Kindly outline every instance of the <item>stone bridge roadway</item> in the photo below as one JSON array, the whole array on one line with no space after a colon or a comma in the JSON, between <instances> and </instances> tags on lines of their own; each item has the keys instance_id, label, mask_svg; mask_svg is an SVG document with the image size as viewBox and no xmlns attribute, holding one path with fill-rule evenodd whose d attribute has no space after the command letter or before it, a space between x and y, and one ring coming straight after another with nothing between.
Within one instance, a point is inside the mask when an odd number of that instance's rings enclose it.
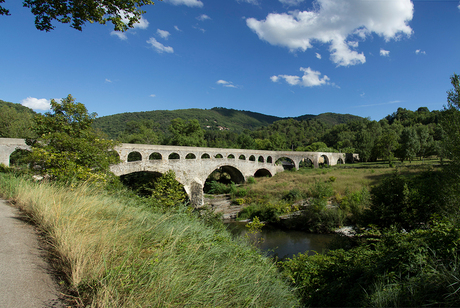
<instances>
[{"instance_id":1,"label":"stone bridge roadway","mask_svg":"<svg viewBox=\"0 0 460 308\"><path fill-rule=\"evenodd\" d=\"M141 171L165 173L169 170L174 171L177 179L183 186L190 198L191 203L196 206L203 204L203 189L205 181L213 171L220 168L231 176L234 183L243 183L248 177L267 176L272 176L284 170L282 164L275 164L279 158L289 158L297 170L301 162L309 161L316 169L322 163L333 165L346 162L346 153L303 152L291 151L270 151L235 149L171 146L132 144L122 144L115 148L120 157L121 163L111 166L110 169L115 175L119 176ZM0 138L0 162L8 166L11 153L17 149L29 149L23 139Z\"/></svg>"}]
</instances>

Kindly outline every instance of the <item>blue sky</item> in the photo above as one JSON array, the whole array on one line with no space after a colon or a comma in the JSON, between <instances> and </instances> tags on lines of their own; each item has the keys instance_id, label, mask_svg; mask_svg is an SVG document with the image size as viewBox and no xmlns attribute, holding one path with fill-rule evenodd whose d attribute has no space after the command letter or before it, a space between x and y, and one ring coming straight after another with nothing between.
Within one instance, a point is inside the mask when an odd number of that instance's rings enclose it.
<instances>
[{"instance_id":1,"label":"blue sky","mask_svg":"<svg viewBox=\"0 0 460 308\"><path fill-rule=\"evenodd\" d=\"M433 110L441 110L446 102L446 91L451 88L449 77L454 73L460 73L460 1L388 0L165 0L143 9L147 11L136 27L124 33L114 33L112 25L87 24L81 32L56 22L56 29L50 32L35 30L33 14L17 0L6 0L4 7L10 9L11 16L0 16L0 99L29 106L36 110L47 108L50 99L64 97L70 94L100 116L126 112L222 107L244 110L285 117L328 112L347 113L378 120L402 107L413 110L423 106Z\"/></svg>"}]
</instances>

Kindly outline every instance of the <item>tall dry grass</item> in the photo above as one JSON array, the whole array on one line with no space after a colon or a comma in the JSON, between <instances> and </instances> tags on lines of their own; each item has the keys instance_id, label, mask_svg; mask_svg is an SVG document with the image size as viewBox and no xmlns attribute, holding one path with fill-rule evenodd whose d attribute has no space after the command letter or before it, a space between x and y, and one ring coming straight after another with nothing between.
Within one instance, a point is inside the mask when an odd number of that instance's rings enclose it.
<instances>
[{"instance_id":1,"label":"tall dry grass","mask_svg":"<svg viewBox=\"0 0 460 308\"><path fill-rule=\"evenodd\" d=\"M7 174L0 174L0 194L11 199L32 218L47 235L61 261L59 266L66 276L70 287L78 296L80 305L91 307L291 307L297 305L297 301L284 282L280 280L276 269L270 260L260 255L245 242L234 240L226 231L209 228L184 210L168 213L156 213L131 199L107 195L87 185L83 185L73 188L58 185L38 184Z\"/></svg>"}]
</instances>

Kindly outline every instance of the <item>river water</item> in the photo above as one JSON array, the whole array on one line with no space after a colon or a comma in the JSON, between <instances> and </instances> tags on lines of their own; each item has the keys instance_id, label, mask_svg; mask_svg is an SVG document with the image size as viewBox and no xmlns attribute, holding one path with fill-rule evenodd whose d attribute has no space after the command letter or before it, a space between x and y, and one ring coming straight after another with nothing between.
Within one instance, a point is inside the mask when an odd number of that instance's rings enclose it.
<instances>
[{"instance_id":1,"label":"river water","mask_svg":"<svg viewBox=\"0 0 460 308\"><path fill-rule=\"evenodd\" d=\"M310 255L317 253L324 253L327 249L328 244L334 236L326 234L314 234L300 231L286 230L282 230L265 226L260 233L253 235L251 233L250 240L259 248L270 256L276 256L279 258L292 258L295 254L302 253L307 253ZM235 235L243 236L247 233L246 222L231 222L227 224L227 228Z\"/></svg>"}]
</instances>

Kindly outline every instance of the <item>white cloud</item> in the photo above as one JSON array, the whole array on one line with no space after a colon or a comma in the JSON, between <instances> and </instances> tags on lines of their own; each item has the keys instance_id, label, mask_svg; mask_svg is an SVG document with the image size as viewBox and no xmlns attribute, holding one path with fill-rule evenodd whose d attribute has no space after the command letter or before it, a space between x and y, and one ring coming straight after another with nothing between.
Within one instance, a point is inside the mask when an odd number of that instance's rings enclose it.
<instances>
[{"instance_id":1,"label":"white cloud","mask_svg":"<svg viewBox=\"0 0 460 308\"><path fill-rule=\"evenodd\" d=\"M201 15L195 18L201 21L203 21L211 19L208 15L204 14Z\"/></svg>"},{"instance_id":2,"label":"white cloud","mask_svg":"<svg viewBox=\"0 0 460 308\"><path fill-rule=\"evenodd\" d=\"M270 13L265 20L260 21L254 18L248 18L246 22L249 28L255 32L261 40L265 40L273 45L278 45L289 48L293 52L298 50L305 51L315 43L330 44L331 60L339 66L348 66L366 62L364 54L350 49L350 47L358 48L357 39L364 39L374 33L383 37L386 41L399 39L404 35L409 36L413 33L408 23L413 17L413 3L409 0L387 1L326 0L316 0L313 6L316 9L309 11L293 11L286 13Z\"/></svg>"},{"instance_id":3,"label":"white cloud","mask_svg":"<svg viewBox=\"0 0 460 308\"><path fill-rule=\"evenodd\" d=\"M322 58L321 54L317 53L316 54L316 58L321 59Z\"/></svg>"},{"instance_id":4,"label":"white cloud","mask_svg":"<svg viewBox=\"0 0 460 308\"><path fill-rule=\"evenodd\" d=\"M114 31L113 31L109 34L117 36L119 39L123 40L127 40L127 37L126 32Z\"/></svg>"},{"instance_id":5,"label":"white cloud","mask_svg":"<svg viewBox=\"0 0 460 308\"><path fill-rule=\"evenodd\" d=\"M157 29L157 33L160 37L164 39L168 39L168 38L170 34L171 33L165 30Z\"/></svg>"},{"instance_id":6,"label":"white cloud","mask_svg":"<svg viewBox=\"0 0 460 308\"><path fill-rule=\"evenodd\" d=\"M174 51L172 47L166 46L157 41L155 38L151 37L150 39L146 41L146 42L150 44L156 49L158 53L162 53L164 52L169 53L173 53Z\"/></svg>"},{"instance_id":7,"label":"white cloud","mask_svg":"<svg viewBox=\"0 0 460 308\"><path fill-rule=\"evenodd\" d=\"M39 99L31 97L27 97L26 99L21 100L21 105L30 108L34 110L42 110L47 111L45 110L50 110L50 101L46 99Z\"/></svg>"},{"instance_id":8,"label":"white cloud","mask_svg":"<svg viewBox=\"0 0 460 308\"><path fill-rule=\"evenodd\" d=\"M459 3L458 8L460 11L460 5Z\"/></svg>"},{"instance_id":9,"label":"white cloud","mask_svg":"<svg viewBox=\"0 0 460 308\"><path fill-rule=\"evenodd\" d=\"M180 29L178 26L174 26L175 30L181 32L183 31L181 30Z\"/></svg>"},{"instance_id":10,"label":"white cloud","mask_svg":"<svg viewBox=\"0 0 460 308\"><path fill-rule=\"evenodd\" d=\"M417 54L421 54L426 55L426 52L424 51L420 51L422 50L418 49L414 52Z\"/></svg>"},{"instance_id":11,"label":"white cloud","mask_svg":"<svg viewBox=\"0 0 460 308\"><path fill-rule=\"evenodd\" d=\"M278 0L284 5L290 6L294 6L298 5L304 1L305 0Z\"/></svg>"},{"instance_id":12,"label":"white cloud","mask_svg":"<svg viewBox=\"0 0 460 308\"><path fill-rule=\"evenodd\" d=\"M109 83L113 83L112 82L111 80L106 78L105 81L105 82Z\"/></svg>"},{"instance_id":13,"label":"white cloud","mask_svg":"<svg viewBox=\"0 0 460 308\"><path fill-rule=\"evenodd\" d=\"M139 21L133 25L134 30L135 29L147 29L149 24L149 23L142 15ZM119 39L123 40L127 40L127 33L133 33L128 30L124 32L118 31L113 31L109 34L117 36ZM125 16L123 16L122 21L123 23L128 24L128 18L134 15L130 13L125 13Z\"/></svg>"},{"instance_id":14,"label":"white cloud","mask_svg":"<svg viewBox=\"0 0 460 308\"><path fill-rule=\"evenodd\" d=\"M151 94L150 97L152 97L152 98L157 96L155 94Z\"/></svg>"},{"instance_id":15,"label":"white cloud","mask_svg":"<svg viewBox=\"0 0 460 308\"><path fill-rule=\"evenodd\" d=\"M388 57L390 53L391 52L383 49L380 49L380 56Z\"/></svg>"},{"instance_id":16,"label":"white cloud","mask_svg":"<svg viewBox=\"0 0 460 308\"><path fill-rule=\"evenodd\" d=\"M223 80L218 80L216 83L225 87L236 88L238 87L236 86L231 82Z\"/></svg>"},{"instance_id":17,"label":"white cloud","mask_svg":"<svg viewBox=\"0 0 460 308\"><path fill-rule=\"evenodd\" d=\"M258 0L237 0L237 2L244 2L255 5L259 5L259 4Z\"/></svg>"},{"instance_id":18,"label":"white cloud","mask_svg":"<svg viewBox=\"0 0 460 308\"><path fill-rule=\"evenodd\" d=\"M197 0L168 0L164 2L166 2L170 3L174 5L185 5L191 7L203 7L203 3L201 1Z\"/></svg>"},{"instance_id":19,"label":"white cloud","mask_svg":"<svg viewBox=\"0 0 460 308\"><path fill-rule=\"evenodd\" d=\"M318 71L313 71L310 67L306 68L301 67L300 70L305 74L301 77L293 75L280 75L269 77L274 82L278 82L282 77L289 84L293 86L296 85L307 87L322 86L320 85L328 84L329 77L325 75L320 79L321 73Z\"/></svg>"}]
</instances>

